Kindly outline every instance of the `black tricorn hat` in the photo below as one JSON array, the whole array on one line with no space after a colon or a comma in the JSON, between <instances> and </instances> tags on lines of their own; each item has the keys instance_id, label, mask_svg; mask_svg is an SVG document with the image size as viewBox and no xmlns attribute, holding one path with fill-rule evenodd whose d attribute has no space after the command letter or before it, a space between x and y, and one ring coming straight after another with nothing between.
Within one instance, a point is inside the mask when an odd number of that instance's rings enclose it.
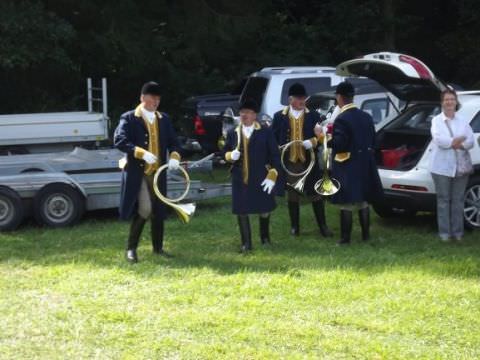
<instances>
[{"instance_id":1,"label":"black tricorn hat","mask_svg":"<svg viewBox=\"0 0 480 360\"><path fill-rule=\"evenodd\" d=\"M142 86L141 93L143 95L148 95L146 94L161 96L161 88L159 84L155 82L151 81L146 83Z\"/></svg>"},{"instance_id":2,"label":"black tricorn hat","mask_svg":"<svg viewBox=\"0 0 480 360\"><path fill-rule=\"evenodd\" d=\"M257 102L253 99L252 98L248 98L240 102L239 109L240 110L244 109L248 109L254 111L256 114L259 111Z\"/></svg>"},{"instance_id":3,"label":"black tricorn hat","mask_svg":"<svg viewBox=\"0 0 480 360\"><path fill-rule=\"evenodd\" d=\"M352 84L346 81L343 81L337 85L335 92L335 94L337 94L348 97L353 97L355 93L355 92L354 88Z\"/></svg>"},{"instance_id":4,"label":"black tricorn hat","mask_svg":"<svg viewBox=\"0 0 480 360\"><path fill-rule=\"evenodd\" d=\"M307 93L305 88L302 84L298 83L295 83L289 87L288 96L305 97L307 96Z\"/></svg>"}]
</instances>

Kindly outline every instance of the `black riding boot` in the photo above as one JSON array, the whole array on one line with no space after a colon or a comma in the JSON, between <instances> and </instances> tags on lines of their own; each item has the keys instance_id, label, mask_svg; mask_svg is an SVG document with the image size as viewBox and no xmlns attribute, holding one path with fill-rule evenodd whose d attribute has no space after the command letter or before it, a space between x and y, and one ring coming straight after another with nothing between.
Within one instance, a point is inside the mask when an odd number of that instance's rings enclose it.
<instances>
[{"instance_id":1,"label":"black riding boot","mask_svg":"<svg viewBox=\"0 0 480 360\"><path fill-rule=\"evenodd\" d=\"M295 202L289 201L288 204L289 213L291 224L291 232L290 230L291 235L298 236L300 231L299 228L299 217L300 215L299 202Z\"/></svg>"},{"instance_id":2,"label":"black riding boot","mask_svg":"<svg viewBox=\"0 0 480 360\"><path fill-rule=\"evenodd\" d=\"M312 202L312 205L316 220L320 230L320 232L323 237L331 237L333 234L328 227L326 223L325 212L325 204L324 200L320 200Z\"/></svg>"},{"instance_id":3,"label":"black riding boot","mask_svg":"<svg viewBox=\"0 0 480 360\"><path fill-rule=\"evenodd\" d=\"M238 218L238 222L240 230L242 246L241 248L241 252L244 253L248 252L252 250L251 233L251 231L249 219L248 215L239 215Z\"/></svg>"},{"instance_id":4,"label":"black riding boot","mask_svg":"<svg viewBox=\"0 0 480 360\"><path fill-rule=\"evenodd\" d=\"M362 240L364 241L368 241L370 237L370 230L369 232L370 224L370 214L369 207L365 207L367 208L360 209L358 213L359 215L359 219L361 227L362 235Z\"/></svg>"},{"instance_id":5,"label":"black riding boot","mask_svg":"<svg viewBox=\"0 0 480 360\"><path fill-rule=\"evenodd\" d=\"M164 221L162 218L158 218L152 215L151 224L151 233L153 252L154 254L159 255L166 257L174 257L168 253L163 250L164 225Z\"/></svg>"},{"instance_id":6,"label":"black riding boot","mask_svg":"<svg viewBox=\"0 0 480 360\"><path fill-rule=\"evenodd\" d=\"M352 223L352 211L344 210L340 210L340 215L341 238L337 243L339 245L346 245L350 244L351 239Z\"/></svg>"},{"instance_id":7,"label":"black riding boot","mask_svg":"<svg viewBox=\"0 0 480 360\"><path fill-rule=\"evenodd\" d=\"M261 243L265 245L269 245L270 243L269 224L270 216L266 217L259 216L259 221L260 233Z\"/></svg>"},{"instance_id":8,"label":"black riding boot","mask_svg":"<svg viewBox=\"0 0 480 360\"><path fill-rule=\"evenodd\" d=\"M140 239L141 234L146 221L139 215L135 213L130 227L130 231L127 243L126 257L128 262L137 262L138 260L136 250L138 246Z\"/></svg>"}]
</instances>

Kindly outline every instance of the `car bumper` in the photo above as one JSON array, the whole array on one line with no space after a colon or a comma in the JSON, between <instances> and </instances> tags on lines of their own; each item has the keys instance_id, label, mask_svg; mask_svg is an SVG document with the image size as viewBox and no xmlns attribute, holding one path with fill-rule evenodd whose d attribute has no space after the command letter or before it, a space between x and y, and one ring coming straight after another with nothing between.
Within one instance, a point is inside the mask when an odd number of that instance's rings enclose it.
<instances>
[{"instance_id":1,"label":"car bumper","mask_svg":"<svg viewBox=\"0 0 480 360\"><path fill-rule=\"evenodd\" d=\"M416 211L427 211L431 212L436 210L436 193L424 193L408 191L404 191L384 189L384 197L381 205L386 206L393 209L407 212Z\"/></svg>"}]
</instances>

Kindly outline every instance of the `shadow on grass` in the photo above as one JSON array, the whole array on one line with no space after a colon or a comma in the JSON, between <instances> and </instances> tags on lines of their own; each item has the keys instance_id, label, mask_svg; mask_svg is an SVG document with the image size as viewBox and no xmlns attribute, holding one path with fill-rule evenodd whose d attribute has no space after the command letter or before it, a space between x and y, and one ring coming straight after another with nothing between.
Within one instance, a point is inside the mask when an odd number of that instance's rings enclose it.
<instances>
[{"instance_id":1,"label":"shadow on grass","mask_svg":"<svg viewBox=\"0 0 480 360\"><path fill-rule=\"evenodd\" d=\"M149 225L144 230L139 251L141 263L133 266L125 262L123 254L129 223L117 222L117 211L91 212L82 223L75 227L66 229L48 229L31 225L19 231L0 235L1 248L0 262L16 262L44 266L76 263L109 268L118 268L149 277L158 266L181 270L200 269L205 268L223 274L234 274L240 272L257 272L297 274L303 270L320 270L325 271L342 269L360 271L372 274L399 269L460 277L480 277L480 255L478 249L478 232L468 233L463 244L443 244L437 240L435 218L431 215L422 215L412 218L381 219L372 215L372 240L366 243L360 241L359 226L355 222L351 246L339 247L334 244L339 235L338 210L328 206L328 221L336 237L326 239L321 237L315 224L310 206L305 204L301 209L302 233L300 237L288 236L289 220L283 200L272 218L272 247L264 248L260 245L257 217L251 216L254 252L247 256L239 254L240 241L235 217L231 215L229 201L219 199L202 203L196 217L187 225L182 225L172 215L166 222L165 248L176 256L172 259L155 257L151 253Z\"/></svg>"}]
</instances>

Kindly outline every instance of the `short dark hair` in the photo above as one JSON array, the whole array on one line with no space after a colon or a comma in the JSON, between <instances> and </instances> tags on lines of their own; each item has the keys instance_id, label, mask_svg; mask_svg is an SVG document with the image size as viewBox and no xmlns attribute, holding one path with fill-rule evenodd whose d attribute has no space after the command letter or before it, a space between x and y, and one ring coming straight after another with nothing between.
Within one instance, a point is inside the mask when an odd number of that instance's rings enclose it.
<instances>
[{"instance_id":1,"label":"short dark hair","mask_svg":"<svg viewBox=\"0 0 480 360\"><path fill-rule=\"evenodd\" d=\"M446 88L448 89L442 91L440 95L440 101L443 102L444 98L447 94L450 94L454 96L457 103L456 105L456 109L454 110L458 111L460 109L461 105L458 99L458 96L455 90L450 88Z\"/></svg>"},{"instance_id":2,"label":"short dark hair","mask_svg":"<svg viewBox=\"0 0 480 360\"><path fill-rule=\"evenodd\" d=\"M353 100L355 94L355 90L353 86L350 82L346 81L343 81L338 84L335 91L335 94L343 97L346 103L350 103L354 101Z\"/></svg>"}]
</instances>

